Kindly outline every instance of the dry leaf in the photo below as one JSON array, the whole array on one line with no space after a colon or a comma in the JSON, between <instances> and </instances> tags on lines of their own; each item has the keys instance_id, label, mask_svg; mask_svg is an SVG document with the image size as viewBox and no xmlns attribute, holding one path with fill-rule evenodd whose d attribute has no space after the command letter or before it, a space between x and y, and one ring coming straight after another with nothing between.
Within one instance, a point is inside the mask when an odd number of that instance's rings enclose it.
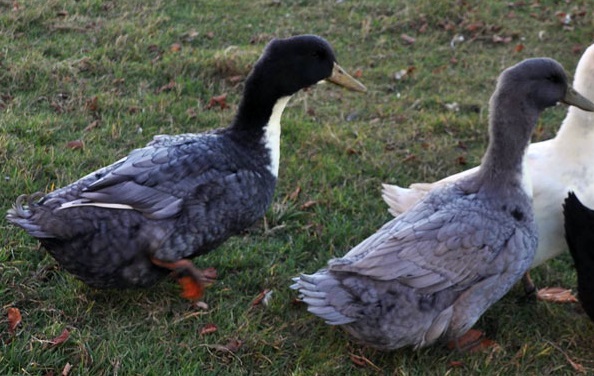
<instances>
[{"instance_id":1,"label":"dry leaf","mask_svg":"<svg viewBox=\"0 0 594 376\"><path fill-rule=\"evenodd\" d=\"M170 47L170 51L173 52L178 52L180 51L182 47L181 44L176 42L177 43L173 43Z\"/></svg>"},{"instance_id":2,"label":"dry leaf","mask_svg":"<svg viewBox=\"0 0 594 376\"><path fill-rule=\"evenodd\" d=\"M72 368L72 366L71 364L67 362L62 371L61 376L68 376L68 375Z\"/></svg>"},{"instance_id":3,"label":"dry leaf","mask_svg":"<svg viewBox=\"0 0 594 376\"><path fill-rule=\"evenodd\" d=\"M404 33L400 35L400 38L404 41L409 44L413 44L415 42L415 38L412 37Z\"/></svg>"},{"instance_id":4,"label":"dry leaf","mask_svg":"<svg viewBox=\"0 0 594 376\"><path fill-rule=\"evenodd\" d=\"M471 23L466 26L466 30L470 32L474 32L478 30L478 29L482 29L484 27L484 23L480 22L475 22Z\"/></svg>"},{"instance_id":5,"label":"dry leaf","mask_svg":"<svg viewBox=\"0 0 594 376\"><path fill-rule=\"evenodd\" d=\"M502 43L506 44L512 41L512 37L502 37L497 35L493 35L492 39L493 43Z\"/></svg>"},{"instance_id":6,"label":"dry leaf","mask_svg":"<svg viewBox=\"0 0 594 376\"><path fill-rule=\"evenodd\" d=\"M242 81L244 76L240 75L235 75L233 76L227 78L227 79L230 83L235 84L241 81Z\"/></svg>"},{"instance_id":7,"label":"dry leaf","mask_svg":"<svg viewBox=\"0 0 594 376\"><path fill-rule=\"evenodd\" d=\"M352 354L349 354L351 361L355 364L362 367L368 366L372 367L376 371L380 372L383 370L380 368L368 359L366 357L354 354L350 353Z\"/></svg>"},{"instance_id":8,"label":"dry leaf","mask_svg":"<svg viewBox=\"0 0 594 376\"><path fill-rule=\"evenodd\" d=\"M78 139L78 140L69 141L66 145L66 147L73 150L82 149L84 148L84 143L82 140Z\"/></svg>"},{"instance_id":9,"label":"dry leaf","mask_svg":"<svg viewBox=\"0 0 594 376\"><path fill-rule=\"evenodd\" d=\"M514 49L515 52L518 53L524 50L525 46L522 44L517 44Z\"/></svg>"},{"instance_id":10,"label":"dry leaf","mask_svg":"<svg viewBox=\"0 0 594 376\"><path fill-rule=\"evenodd\" d=\"M90 123L87 127L84 128L84 131L87 132L92 130L98 127L99 125L99 120L94 120L94 121Z\"/></svg>"},{"instance_id":11,"label":"dry leaf","mask_svg":"<svg viewBox=\"0 0 594 376\"><path fill-rule=\"evenodd\" d=\"M19 309L15 307L10 307L7 312L8 320L9 327L8 328L10 334L14 334L18 325L22 322L22 317Z\"/></svg>"},{"instance_id":12,"label":"dry leaf","mask_svg":"<svg viewBox=\"0 0 594 376\"><path fill-rule=\"evenodd\" d=\"M219 104L220 108L220 109L224 109L228 107L226 103L226 99L227 95L226 93L220 95L212 97L206 107L208 109L209 109Z\"/></svg>"},{"instance_id":13,"label":"dry leaf","mask_svg":"<svg viewBox=\"0 0 594 376\"><path fill-rule=\"evenodd\" d=\"M224 346L229 352L233 353L236 353L241 347L243 343L238 339L232 339L228 341L228 343Z\"/></svg>"},{"instance_id":14,"label":"dry leaf","mask_svg":"<svg viewBox=\"0 0 594 376\"><path fill-rule=\"evenodd\" d=\"M175 81L171 80L168 84L162 86L155 91L156 94L162 93L163 92L172 90L172 89L176 86Z\"/></svg>"},{"instance_id":15,"label":"dry leaf","mask_svg":"<svg viewBox=\"0 0 594 376\"><path fill-rule=\"evenodd\" d=\"M260 304L266 297L271 291L272 290L266 289L261 292L257 296L252 303L252 306L255 306Z\"/></svg>"},{"instance_id":16,"label":"dry leaf","mask_svg":"<svg viewBox=\"0 0 594 376\"><path fill-rule=\"evenodd\" d=\"M52 346L56 346L61 344L65 342L69 337L69 331L65 328L60 335L50 340L49 342Z\"/></svg>"},{"instance_id":17,"label":"dry leaf","mask_svg":"<svg viewBox=\"0 0 594 376\"><path fill-rule=\"evenodd\" d=\"M291 193L287 196L287 200L294 201L296 201L301 191L301 187L299 186L297 186L292 193Z\"/></svg>"},{"instance_id":18,"label":"dry leaf","mask_svg":"<svg viewBox=\"0 0 594 376\"><path fill-rule=\"evenodd\" d=\"M550 287L537 290L537 297L539 300L558 303L575 303L579 301L571 292L571 290L558 287Z\"/></svg>"},{"instance_id":19,"label":"dry leaf","mask_svg":"<svg viewBox=\"0 0 594 376\"><path fill-rule=\"evenodd\" d=\"M207 323L200 331L200 335L204 335L213 333L217 331L218 329L218 327L213 323Z\"/></svg>"},{"instance_id":20,"label":"dry leaf","mask_svg":"<svg viewBox=\"0 0 594 376\"><path fill-rule=\"evenodd\" d=\"M202 301L198 301L193 304L193 306L196 308L202 310L208 310L209 307L208 304Z\"/></svg>"},{"instance_id":21,"label":"dry leaf","mask_svg":"<svg viewBox=\"0 0 594 376\"><path fill-rule=\"evenodd\" d=\"M85 107L88 111L92 112L96 112L98 109L98 98L97 96L93 96L92 98L87 99L87 101L85 103Z\"/></svg>"},{"instance_id":22,"label":"dry leaf","mask_svg":"<svg viewBox=\"0 0 594 376\"><path fill-rule=\"evenodd\" d=\"M186 111L188 118L193 119L197 117L197 114L194 108L188 108Z\"/></svg>"},{"instance_id":23,"label":"dry leaf","mask_svg":"<svg viewBox=\"0 0 594 376\"><path fill-rule=\"evenodd\" d=\"M362 76L362 69L358 69L353 73L353 77L356 78L361 78Z\"/></svg>"},{"instance_id":24,"label":"dry leaf","mask_svg":"<svg viewBox=\"0 0 594 376\"><path fill-rule=\"evenodd\" d=\"M187 276L182 276L184 277L178 278L178 282L182 288L182 292L180 295L184 298L190 300L197 300L203 296L204 292L204 285L197 283L195 279L191 277Z\"/></svg>"},{"instance_id":25,"label":"dry leaf","mask_svg":"<svg viewBox=\"0 0 594 376\"><path fill-rule=\"evenodd\" d=\"M65 17L69 15L68 11L64 10L60 10L62 11L58 11L57 14L58 17Z\"/></svg>"},{"instance_id":26,"label":"dry leaf","mask_svg":"<svg viewBox=\"0 0 594 376\"><path fill-rule=\"evenodd\" d=\"M210 31L211 32L208 32L204 35L209 39L213 39L214 37L214 32Z\"/></svg>"},{"instance_id":27,"label":"dry leaf","mask_svg":"<svg viewBox=\"0 0 594 376\"><path fill-rule=\"evenodd\" d=\"M314 206L315 204L316 206L318 202L314 200L310 200L301 205L300 209L303 210L307 209Z\"/></svg>"},{"instance_id":28,"label":"dry leaf","mask_svg":"<svg viewBox=\"0 0 594 376\"><path fill-rule=\"evenodd\" d=\"M453 368L457 368L464 367L464 363L460 361L450 361L448 364L449 367Z\"/></svg>"},{"instance_id":29,"label":"dry leaf","mask_svg":"<svg viewBox=\"0 0 594 376\"><path fill-rule=\"evenodd\" d=\"M234 353L238 351L241 347L243 342L237 339L231 339L224 345L217 344L213 345L204 345L207 347L215 349L217 351L225 353Z\"/></svg>"},{"instance_id":30,"label":"dry leaf","mask_svg":"<svg viewBox=\"0 0 594 376\"><path fill-rule=\"evenodd\" d=\"M462 165L466 165L467 163L467 162L464 156L459 156L458 158L457 156L456 162L457 160L457 164Z\"/></svg>"}]
</instances>

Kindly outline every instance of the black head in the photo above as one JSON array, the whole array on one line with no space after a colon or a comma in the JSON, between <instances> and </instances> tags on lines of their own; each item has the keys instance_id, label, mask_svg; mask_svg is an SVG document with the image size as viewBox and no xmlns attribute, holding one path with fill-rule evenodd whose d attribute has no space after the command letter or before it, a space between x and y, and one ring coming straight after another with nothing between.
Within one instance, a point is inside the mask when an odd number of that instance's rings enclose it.
<instances>
[{"instance_id":1,"label":"black head","mask_svg":"<svg viewBox=\"0 0 594 376\"><path fill-rule=\"evenodd\" d=\"M559 101L569 104L574 105L587 111L594 111L594 105L576 92L569 86L566 74L562 66L555 60L548 58L532 58L523 61L505 70L500 77L498 88L503 91L507 92L516 97L523 97L539 112L548 107L553 106Z\"/></svg>"},{"instance_id":2,"label":"black head","mask_svg":"<svg viewBox=\"0 0 594 376\"><path fill-rule=\"evenodd\" d=\"M272 95L279 97L291 95L304 88L312 85L331 76L336 59L332 48L328 42L319 36L311 35L302 35L283 39L273 39L267 46L263 54L254 67L250 79L258 84L262 89L270 90Z\"/></svg>"}]
</instances>

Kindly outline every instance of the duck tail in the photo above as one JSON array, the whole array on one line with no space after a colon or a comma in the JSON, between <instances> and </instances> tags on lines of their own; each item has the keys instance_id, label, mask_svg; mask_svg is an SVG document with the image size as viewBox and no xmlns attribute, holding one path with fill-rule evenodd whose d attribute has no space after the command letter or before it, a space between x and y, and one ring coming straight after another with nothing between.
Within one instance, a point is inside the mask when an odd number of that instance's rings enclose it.
<instances>
[{"instance_id":1,"label":"duck tail","mask_svg":"<svg viewBox=\"0 0 594 376\"><path fill-rule=\"evenodd\" d=\"M326 270L321 270L311 275L302 274L298 277L293 278L294 284L289 287L295 290L299 290L301 300L308 305L308 311L313 314L325 320L328 325L344 325L358 320L358 318L348 316L340 311L340 307L346 307L351 303L352 298L348 292L341 287L341 282Z\"/></svg>"},{"instance_id":2,"label":"duck tail","mask_svg":"<svg viewBox=\"0 0 594 376\"><path fill-rule=\"evenodd\" d=\"M9 222L22 228L32 236L38 238L49 238L54 236L42 230L41 225L37 224L35 212L40 206L38 202L45 196L42 192L38 192L31 195L20 195L16 200L11 209L8 210L6 218Z\"/></svg>"},{"instance_id":3,"label":"duck tail","mask_svg":"<svg viewBox=\"0 0 594 376\"><path fill-rule=\"evenodd\" d=\"M427 193L425 190L421 189L403 188L397 185L382 184L382 198L388 206L388 211L395 217L399 216L403 212L415 204Z\"/></svg>"}]
</instances>

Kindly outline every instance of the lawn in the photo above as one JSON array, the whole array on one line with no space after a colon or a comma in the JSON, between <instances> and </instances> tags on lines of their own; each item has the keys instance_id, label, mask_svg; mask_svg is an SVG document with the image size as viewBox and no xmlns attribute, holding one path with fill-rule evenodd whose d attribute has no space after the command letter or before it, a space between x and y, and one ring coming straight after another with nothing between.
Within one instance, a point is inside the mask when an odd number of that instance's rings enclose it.
<instances>
[{"instance_id":1,"label":"lawn","mask_svg":"<svg viewBox=\"0 0 594 376\"><path fill-rule=\"evenodd\" d=\"M348 92L330 85L318 85L294 96L284 114L279 181L273 204L263 219L210 254L194 260L198 267L215 267L219 280L207 290L203 305L191 304L179 296L179 286L169 279L148 290L93 290L67 273L29 236L0 217L0 375L242 375L325 375L370 374L405 375L522 375L573 374L580 369L594 373L594 326L576 304L559 305L524 300L521 285L488 310L475 326L499 344L499 349L471 354L453 352L439 345L416 351L405 349L384 353L354 343L338 328L330 327L306 311L289 286L293 275L322 268L329 258L341 256L391 218L380 196L381 182L405 185L418 181L432 181L478 164L487 143L487 103L500 71L527 57L550 56L561 62L571 76L582 52L594 39L594 19L589 1L528 1L506 2L406 0L349 1L213 0L196 1L0 0L0 211L5 214L19 194L50 191L118 159L150 141L153 135L198 132L227 125L236 110L246 74L270 39L305 33L320 34L333 44L340 64L369 87L366 95ZM566 254L532 271L537 286L557 285L575 289L576 280L570 256ZM553 137L567 109L559 106L544 112L534 136L535 141ZM23 319L11 333L8 312L17 307ZM223 94L226 107L210 101ZM266 304L257 297L268 290Z\"/></svg>"}]
</instances>

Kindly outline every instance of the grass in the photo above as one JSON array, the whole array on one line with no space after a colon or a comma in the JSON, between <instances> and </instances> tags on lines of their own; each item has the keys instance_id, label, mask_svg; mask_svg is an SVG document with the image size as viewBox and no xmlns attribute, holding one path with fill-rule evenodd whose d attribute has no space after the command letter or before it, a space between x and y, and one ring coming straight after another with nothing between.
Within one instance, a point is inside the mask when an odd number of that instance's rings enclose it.
<instances>
[{"instance_id":1,"label":"grass","mask_svg":"<svg viewBox=\"0 0 594 376\"><path fill-rule=\"evenodd\" d=\"M168 280L148 290L105 291L93 290L66 273L26 234L0 218L0 375L57 375L70 363L70 374L115 375L260 374L271 375L386 374L391 375L462 374L574 374L570 359L593 373L593 326L575 305L517 302L522 295L519 285L484 314L477 325L502 346L498 353L458 354L436 345L416 352L409 349L383 353L353 343L340 329L329 327L293 302L297 294L288 289L290 278L301 271L314 272L332 257L340 256L377 229L390 216L380 198L380 184L434 180L479 163L486 144L487 102L500 70L527 57L550 56L560 61L571 74L594 29L594 19L586 1L499 2L457 1L282 1L163 1L33 0L26 2L0 1L0 207L4 213L19 194L46 191L66 184L121 157L161 133L198 132L227 124L235 111L242 85L236 78L244 76L271 36L318 33L332 42L341 65L351 71L360 70L370 93L363 97L325 84L295 95L284 115L280 179L273 205L263 221L195 263L217 268L220 280L206 292L207 310L196 308L179 297L177 286ZM576 287L570 256L564 255L533 271L536 284ZM544 112L534 140L552 138L567 109L560 107ZM23 320L15 335L8 334L6 313L10 307L19 307ZM226 93L230 110L205 109L211 97ZM252 302L265 288L274 291L269 304L252 306ZM71 336L57 347L48 343L67 328ZM570 26L561 25L558 12L573 14ZM84 149L72 149L65 146L72 140L83 140ZM199 334L211 322L219 329L212 334ZM236 339L242 345L232 353L224 348ZM464 35L464 42L449 46L455 35ZM402 69L412 71L402 80L394 77ZM402 33L416 39L412 45L403 40ZM290 195L299 186L302 192L294 199ZM457 102L458 112L445 106Z\"/></svg>"}]
</instances>

